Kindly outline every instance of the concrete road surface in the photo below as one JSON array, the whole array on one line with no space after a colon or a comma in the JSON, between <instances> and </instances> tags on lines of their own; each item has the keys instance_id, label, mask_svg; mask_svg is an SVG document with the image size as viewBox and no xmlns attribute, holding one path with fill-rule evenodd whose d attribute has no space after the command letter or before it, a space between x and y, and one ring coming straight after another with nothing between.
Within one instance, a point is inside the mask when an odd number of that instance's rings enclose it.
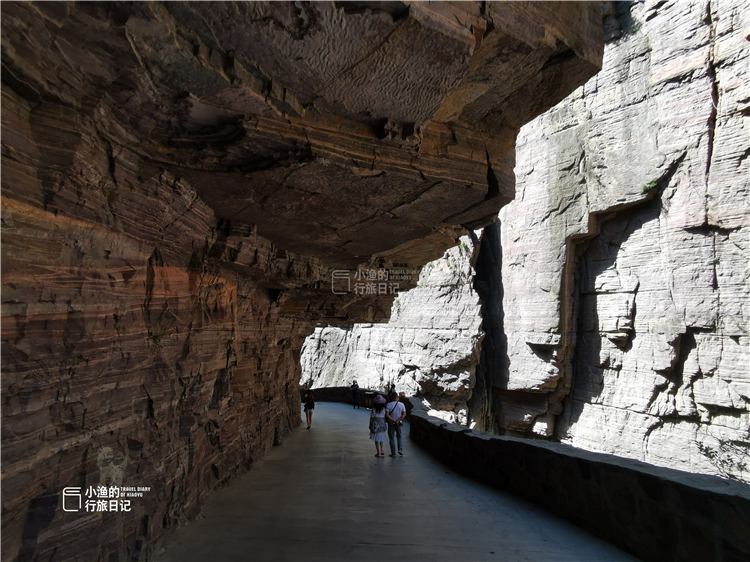
<instances>
[{"instance_id":1,"label":"concrete road surface","mask_svg":"<svg viewBox=\"0 0 750 562\"><path fill-rule=\"evenodd\" d=\"M317 402L311 430L304 423L284 439L282 446L273 448L251 471L208 497L198 518L170 534L156 559L160 562L267 561L546 561L630 561L637 560L613 546L523 500L462 477L432 459L408 439L408 422L404 428L404 457L376 458L373 442L368 439L368 409L355 410L347 404Z\"/></svg>"}]
</instances>

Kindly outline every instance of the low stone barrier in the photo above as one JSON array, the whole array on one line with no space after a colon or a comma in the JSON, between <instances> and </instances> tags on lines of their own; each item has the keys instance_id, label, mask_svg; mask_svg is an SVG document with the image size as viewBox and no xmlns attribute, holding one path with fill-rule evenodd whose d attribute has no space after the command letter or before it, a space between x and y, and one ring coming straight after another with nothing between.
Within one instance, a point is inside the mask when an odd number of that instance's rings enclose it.
<instances>
[{"instance_id":1,"label":"low stone barrier","mask_svg":"<svg viewBox=\"0 0 750 562\"><path fill-rule=\"evenodd\" d=\"M342 402L349 404L353 404L351 387L327 387L325 388L312 388L312 393L316 401ZM387 398L386 393L376 390L359 388L359 400L361 407L371 407L367 400L372 398L377 394L381 394ZM300 393L303 398L307 389L301 389Z\"/></svg>"},{"instance_id":2,"label":"low stone barrier","mask_svg":"<svg viewBox=\"0 0 750 562\"><path fill-rule=\"evenodd\" d=\"M409 398L407 407L410 421L410 438L443 463L464 475L527 499L568 520L645 561L661 562L750 561L750 486L712 476L698 475L650 465L638 461L584 451L564 444L492 435L471 430L428 415L419 399Z\"/></svg>"}]
</instances>

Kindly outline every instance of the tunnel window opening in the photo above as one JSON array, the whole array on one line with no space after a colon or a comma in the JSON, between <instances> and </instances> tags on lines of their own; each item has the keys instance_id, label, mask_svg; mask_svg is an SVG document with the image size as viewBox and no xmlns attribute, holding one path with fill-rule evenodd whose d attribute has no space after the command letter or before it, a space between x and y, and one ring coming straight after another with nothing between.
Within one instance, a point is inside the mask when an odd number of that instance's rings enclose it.
<instances>
[{"instance_id":1,"label":"tunnel window opening","mask_svg":"<svg viewBox=\"0 0 750 562\"><path fill-rule=\"evenodd\" d=\"M417 397L427 406L429 413L450 422L468 426L473 424L467 405L472 395L483 333L479 299L474 288L475 266L480 244L481 230L460 238L457 245L445 251L443 257L423 266L416 288L399 293L392 303L389 322L318 327L303 345L301 357L302 372L301 388L350 387L356 378L360 389L387 393L394 387L398 394ZM407 269L408 265L393 263L394 268Z\"/></svg>"}]
</instances>

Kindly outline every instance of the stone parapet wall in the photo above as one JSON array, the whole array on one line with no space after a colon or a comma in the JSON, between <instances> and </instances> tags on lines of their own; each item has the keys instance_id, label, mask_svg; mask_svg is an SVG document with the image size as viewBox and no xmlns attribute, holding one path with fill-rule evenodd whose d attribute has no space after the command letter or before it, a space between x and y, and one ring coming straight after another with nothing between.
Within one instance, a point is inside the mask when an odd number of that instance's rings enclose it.
<instances>
[{"instance_id":1,"label":"stone parapet wall","mask_svg":"<svg viewBox=\"0 0 750 562\"><path fill-rule=\"evenodd\" d=\"M328 387L324 388L313 388L311 390L316 402L338 402L352 404L352 392L350 387ZM366 399L368 395L381 394L385 396L385 393L371 389L360 388L359 390L361 407L365 407L366 403ZM300 394L302 398L306 394L306 389L301 389Z\"/></svg>"},{"instance_id":2,"label":"stone parapet wall","mask_svg":"<svg viewBox=\"0 0 750 562\"><path fill-rule=\"evenodd\" d=\"M740 483L648 465L642 462L580 450L564 444L502 436L494 436L449 423L427 414L419 400L407 399L410 424L410 438L443 463L467 476L527 499L562 517L646 561L661 562L693 562L697 560L736 561L750 558L750 488Z\"/></svg>"}]
</instances>

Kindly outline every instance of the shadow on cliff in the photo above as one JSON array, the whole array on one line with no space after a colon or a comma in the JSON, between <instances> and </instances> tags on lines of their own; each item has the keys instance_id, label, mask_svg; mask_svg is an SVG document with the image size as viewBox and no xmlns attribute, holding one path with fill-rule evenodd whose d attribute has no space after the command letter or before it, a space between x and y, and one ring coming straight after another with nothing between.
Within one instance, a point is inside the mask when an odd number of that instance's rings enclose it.
<instances>
[{"instance_id":1,"label":"shadow on cliff","mask_svg":"<svg viewBox=\"0 0 750 562\"><path fill-rule=\"evenodd\" d=\"M597 290L597 281L606 272L612 272L620 280L622 273L616 268L621 247L636 232L648 223L659 219L663 209L661 195L668 182L668 177L655 188L650 198L612 214L599 224L599 233L593 237L580 242L576 252L577 258L574 295L577 339L572 359L572 383L570 392L563 402L563 410L556 425L554 434L557 439L564 438L569 428L577 423L585 403L597 403L604 390L605 370L619 371L622 365L608 353L603 354L603 341L607 339L624 354L630 352L636 337L637 292L640 286L639 281L630 292L624 286L618 291ZM617 327L623 322L629 323L629 328L614 330L606 330L606 318L600 318L600 310L605 306L602 301L618 294L632 294L632 307L625 315L617 317Z\"/></svg>"},{"instance_id":2,"label":"shadow on cliff","mask_svg":"<svg viewBox=\"0 0 750 562\"><path fill-rule=\"evenodd\" d=\"M495 417L496 404L493 399L494 387L498 386L503 379L503 373L507 373L510 360L507 353L507 337L504 332L502 302L504 294L502 278L502 253L500 219L484 229L475 270L474 287L480 298L485 336L481 344L480 359L476 369L476 381L471 398L467 403L470 421L475 421L477 430L497 432Z\"/></svg>"}]
</instances>

